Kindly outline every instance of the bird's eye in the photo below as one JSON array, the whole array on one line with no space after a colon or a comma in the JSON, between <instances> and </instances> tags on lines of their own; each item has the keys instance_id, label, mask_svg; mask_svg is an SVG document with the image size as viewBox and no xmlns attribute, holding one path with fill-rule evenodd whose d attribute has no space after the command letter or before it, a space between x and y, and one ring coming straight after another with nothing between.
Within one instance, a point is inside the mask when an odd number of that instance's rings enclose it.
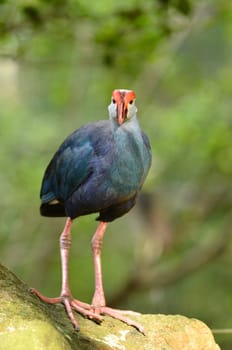
<instances>
[{"instance_id":1,"label":"bird's eye","mask_svg":"<svg viewBox=\"0 0 232 350\"><path fill-rule=\"evenodd\" d=\"M130 99L129 104L133 104L133 100L131 100Z\"/></svg>"},{"instance_id":2,"label":"bird's eye","mask_svg":"<svg viewBox=\"0 0 232 350\"><path fill-rule=\"evenodd\" d=\"M116 100L114 99L112 99L112 103L115 104L116 102Z\"/></svg>"}]
</instances>

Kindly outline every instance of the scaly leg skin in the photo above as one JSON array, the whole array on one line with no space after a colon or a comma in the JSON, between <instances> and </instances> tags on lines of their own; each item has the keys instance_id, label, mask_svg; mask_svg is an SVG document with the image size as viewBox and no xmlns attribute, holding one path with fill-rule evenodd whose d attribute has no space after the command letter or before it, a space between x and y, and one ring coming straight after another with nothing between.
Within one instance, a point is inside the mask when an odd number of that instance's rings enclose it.
<instances>
[{"instance_id":1,"label":"scaly leg skin","mask_svg":"<svg viewBox=\"0 0 232 350\"><path fill-rule=\"evenodd\" d=\"M71 244L71 228L72 222L71 218L67 218L67 220L63 231L60 237L60 250L61 254L62 274L62 284L61 293L59 297L54 298L50 298L43 295L40 292L33 288L30 289L32 293L38 296L44 302L52 304L63 303L65 307L67 313L75 329L79 330L79 325L73 314L72 308L78 312L85 316L93 319L99 322L102 321L102 317L98 314L92 311L92 307L90 305L73 298L70 291L68 277L68 260L69 252Z\"/></svg>"},{"instance_id":2,"label":"scaly leg skin","mask_svg":"<svg viewBox=\"0 0 232 350\"><path fill-rule=\"evenodd\" d=\"M140 314L132 311L124 311L111 308L107 307L106 304L103 286L102 279L101 256L101 250L103 237L107 226L107 222L100 222L95 234L94 235L91 242L94 263L95 281L95 292L92 301L92 310L94 314L100 316L101 314L108 315L112 317L120 320L125 323L138 329L141 333L145 335L144 328L143 326L124 315L138 315ZM92 318L92 316L89 317Z\"/></svg>"}]
</instances>

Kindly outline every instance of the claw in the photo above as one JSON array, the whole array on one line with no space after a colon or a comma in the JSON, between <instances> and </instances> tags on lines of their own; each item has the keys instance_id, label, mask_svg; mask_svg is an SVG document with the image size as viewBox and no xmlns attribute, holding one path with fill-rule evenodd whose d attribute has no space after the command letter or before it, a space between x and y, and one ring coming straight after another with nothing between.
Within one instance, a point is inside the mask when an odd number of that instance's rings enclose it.
<instances>
[{"instance_id":1,"label":"claw","mask_svg":"<svg viewBox=\"0 0 232 350\"><path fill-rule=\"evenodd\" d=\"M145 331L143 326L137 322L125 316L127 314L138 314L138 313L131 311L124 311L110 308L105 306L101 308L101 313L108 315L125 323L130 326L132 326L138 330L138 331L144 335L145 335Z\"/></svg>"}]
</instances>

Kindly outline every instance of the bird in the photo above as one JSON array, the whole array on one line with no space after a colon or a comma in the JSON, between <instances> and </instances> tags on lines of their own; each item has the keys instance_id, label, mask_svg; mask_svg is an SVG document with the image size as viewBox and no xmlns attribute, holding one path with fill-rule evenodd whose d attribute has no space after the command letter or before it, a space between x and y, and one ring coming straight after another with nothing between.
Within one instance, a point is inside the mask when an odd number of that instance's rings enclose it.
<instances>
[{"instance_id":1,"label":"bird","mask_svg":"<svg viewBox=\"0 0 232 350\"><path fill-rule=\"evenodd\" d=\"M120 89L115 89L112 93L111 101L108 107L109 113L109 119L90 123L79 128L66 138L52 158L45 171L41 187L40 195L41 201L40 212L42 216L53 217L66 217L66 223L59 239L61 259L62 281L60 296L54 298L46 297L33 287L31 291L44 302L52 304L62 303L65 307L67 314L76 330L81 329L74 315L73 310L94 321L101 323L104 314L118 319L144 333L144 327L127 316L137 312L113 309L107 306L104 292L102 278L101 255L102 241L107 225L111 222L127 213L135 204L140 191L150 168L152 159L149 139L140 127L137 116L137 108L135 104L136 96L134 90ZM74 298L70 292L68 273L68 261L71 242L71 229L73 220L86 214L99 213L96 219L99 223L91 241L94 266L95 284L95 289L91 305Z\"/></svg>"}]
</instances>

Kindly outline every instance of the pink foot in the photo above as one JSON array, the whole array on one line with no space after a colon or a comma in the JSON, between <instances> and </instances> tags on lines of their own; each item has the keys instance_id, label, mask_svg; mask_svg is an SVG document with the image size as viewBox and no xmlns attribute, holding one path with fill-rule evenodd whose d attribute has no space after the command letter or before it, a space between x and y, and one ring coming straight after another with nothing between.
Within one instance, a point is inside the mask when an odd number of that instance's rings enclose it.
<instances>
[{"instance_id":1,"label":"pink foot","mask_svg":"<svg viewBox=\"0 0 232 350\"><path fill-rule=\"evenodd\" d=\"M101 322L103 319L100 315L92 311L92 307L88 304L80 301L76 299L73 299L71 295L66 295L54 298L50 298L43 295L40 292L33 288L31 288L30 291L41 299L43 302L52 304L63 303L65 307L67 313L73 325L76 330L80 330L79 324L75 318L73 313L72 308L76 310L79 313L86 317L90 318L99 322Z\"/></svg>"}]
</instances>

